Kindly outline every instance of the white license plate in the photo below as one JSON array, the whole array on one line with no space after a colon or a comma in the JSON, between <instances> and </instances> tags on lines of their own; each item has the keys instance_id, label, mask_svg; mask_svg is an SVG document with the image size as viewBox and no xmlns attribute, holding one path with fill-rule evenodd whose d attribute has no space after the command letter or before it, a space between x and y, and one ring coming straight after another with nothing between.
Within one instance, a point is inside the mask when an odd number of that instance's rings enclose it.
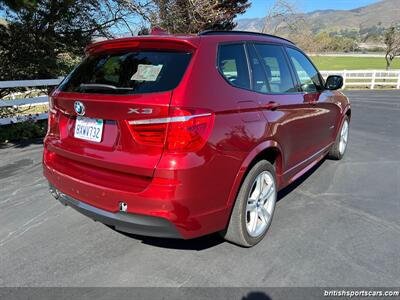
<instances>
[{"instance_id":1,"label":"white license plate","mask_svg":"<svg viewBox=\"0 0 400 300\"><path fill-rule=\"evenodd\" d=\"M103 120L101 119L97 119L81 117L77 117L75 125L74 136L76 138L91 141L97 142L101 142L103 130Z\"/></svg>"}]
</instances>

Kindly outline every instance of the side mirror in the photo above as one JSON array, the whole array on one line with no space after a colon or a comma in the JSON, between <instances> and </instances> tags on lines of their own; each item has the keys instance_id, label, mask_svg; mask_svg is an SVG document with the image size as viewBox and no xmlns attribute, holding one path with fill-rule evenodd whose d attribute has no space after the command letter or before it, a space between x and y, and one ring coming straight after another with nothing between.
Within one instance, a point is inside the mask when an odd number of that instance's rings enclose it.
<instances>
[{"instance_id":1,"label":"side mirror","mask_svg":"<svg viewBox=\"0 0 400 300\"><path fill-rule=\"evenodd\" d=\"M339 75L329 75L327 79L325 84L325 88L328 90L337 90L343 87L343 77Z\"/></svg>"}]
</instances>

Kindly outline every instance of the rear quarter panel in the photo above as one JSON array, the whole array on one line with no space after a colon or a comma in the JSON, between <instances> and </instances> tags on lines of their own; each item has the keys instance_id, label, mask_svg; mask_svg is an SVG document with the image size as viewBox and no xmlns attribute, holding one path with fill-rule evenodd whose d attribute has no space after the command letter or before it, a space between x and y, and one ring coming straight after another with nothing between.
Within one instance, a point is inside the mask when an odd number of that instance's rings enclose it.
<instances>
[{"instance_id":1,"label":"rear quarter panel","mask_svg":"<svg viewBox=\"0 0 400 300\"><path fill-rule=\"evenodd\" d=\"M192 195L194 204L192 209L200 214L229 208L232 204L231 193L244 162L249 155L268 135L268 123L259 110L256 93L230 86L219 73L216 67L217 51L220 39L209 37L207 41L201 43L193 64L187 73L182 84L174 91L171 102L171 106L181 107L202 108L214 112L215 118L213 130L206 146L198 152L181 156L170 154L168 159L163 159L157 167L157 176L165 176L168 166L162 163L174 161L175 168L184 168L189 165L193 167L184 174L188 189L199 193ZM252 103L247 111L240 102L247 102ZM229 212L222 221L223 228L226 224Z\"/></svg>"}]
</instances>

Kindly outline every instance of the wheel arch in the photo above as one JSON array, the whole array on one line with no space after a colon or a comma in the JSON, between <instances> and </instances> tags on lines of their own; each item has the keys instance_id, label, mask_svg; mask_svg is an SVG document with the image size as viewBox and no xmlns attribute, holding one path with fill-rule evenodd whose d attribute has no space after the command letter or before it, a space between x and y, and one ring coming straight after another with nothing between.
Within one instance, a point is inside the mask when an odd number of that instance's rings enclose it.
<instances>
[{"instance_id":1,"label":"wheel arch","mask_svg":"<svg viewBox=\"0 0 400 300\"><path fill-rule=\"evenodd\" d=\"M351 108L349 104L345 109L344 108L343 114L340 119L337 128L335 130L335 138L336 140L336 136L339 134L340 128L341 128L343 123L346 116L350 119L348 120L351 121Z\"/></svg>"},{"instance_id":2,"label":"wheel arch","mask_svg":"<svg viewBox=\"0 0 400 300\"><path fill-rule=\"evenodd\" d=\"M284 164L284 159L282 150L278 142L271 140L262 143L253 149L245 159L242 164L236 177L229 196L227 206L233 206L241 185L247 174L256 163L261 160L264 159L268 161L275 166L277 183L278 189L279 189L281 178L279 177L283 174Z\"/></svg>"},{"instance_id":3,"label":"wheel arch","mask_svg":"<svg viewBox=\"0 0 400 300\"><path fill-rule=\"evenodd\" d=\"M351 109L349 106L345 111L344 115L348 116L349 120L351 120Z\"/></svg>"},{"instance_id":4,"label":"wheel arch","mask_svg":"<svg viewBox=\"0 0 400 300\"><path fill-rule=\"evenodd\" d=\"M244 175L245 176L256 163L263 159L268 161L273 165L275 166L276 174L278 175L282 174L282 155L281 151L278 147L274 146L272 146L265 149L260 152L255 156L247 167L246 171Z\"/></svg>"}]
</instances>

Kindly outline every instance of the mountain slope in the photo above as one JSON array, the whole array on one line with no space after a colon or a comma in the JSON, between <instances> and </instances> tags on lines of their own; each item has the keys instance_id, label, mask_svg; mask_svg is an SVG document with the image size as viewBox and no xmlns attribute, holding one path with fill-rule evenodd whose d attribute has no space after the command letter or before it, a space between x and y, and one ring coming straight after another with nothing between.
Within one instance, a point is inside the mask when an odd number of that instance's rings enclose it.
<instances>
[{"instance_id":1,"label":"mountain slope","mask_svg":"<svg viewBox=\"0 0 400 300\"><path fill-rule=\"evenodd\" d=\"M388 28L391 24L400 22L400 0L382 0L382 1L363 7L351 10L321 10L312 12L305 14L300 14L311 25L315 32L326 31L355 30L370 28L375 26ZM261 31L264 23L264 18L254 18L252 19L241 19L237 20L238 23L237 30L255 31Z\"/></svg>"}]
</instances>

